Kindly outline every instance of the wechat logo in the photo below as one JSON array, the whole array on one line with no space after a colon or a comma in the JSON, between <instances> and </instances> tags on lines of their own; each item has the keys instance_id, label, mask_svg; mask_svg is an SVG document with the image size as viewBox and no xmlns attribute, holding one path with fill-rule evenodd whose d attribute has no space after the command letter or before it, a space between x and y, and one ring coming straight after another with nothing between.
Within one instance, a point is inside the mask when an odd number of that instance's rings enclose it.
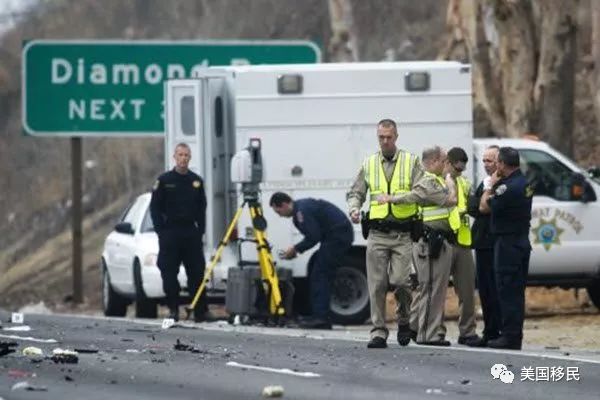
<instances>
[{"instance_id":1,"label":"wechat logo","mask_svg":"<svg viewBox=\"0 0 600 401\"><path fill-rule=\"evenodd\" d=\"M496 364L492 366L491 371L491 375L492 375L494 379L499 379L504 383L508 384L512 384L514 380L514 374L510 371L508 369L505 364Z\"/></svg>"}]
</instances>

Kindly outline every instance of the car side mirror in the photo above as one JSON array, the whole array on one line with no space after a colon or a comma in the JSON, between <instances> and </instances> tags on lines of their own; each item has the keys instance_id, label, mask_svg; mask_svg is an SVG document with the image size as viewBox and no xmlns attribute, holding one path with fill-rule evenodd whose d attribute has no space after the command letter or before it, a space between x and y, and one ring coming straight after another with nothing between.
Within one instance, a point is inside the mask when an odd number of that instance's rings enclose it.
<instances>
[{"instance_id":1,"label":"car side mirror","mask_svg":"<svg viewBox=\"0 0 600 401\"><path fill-rule=\"evenodd\" d=\"M128 222L121 222L117 224L116 224L114 228L116 232L120 232L119 233L132 235L134 234L134 230L132 225Z\"/></svg>"},{"instance_id":2,"label":"car side mirror","mask_svg":"<svg viewBox=\"0 0 600 401\"><path fill-rule=\"evenodd\" d=\"M577 200L585 203L597 200L593 189L586 179L583 174L579 173L574 173L571 186L571 195L573 200Z\"/></svg>"}]
</instances>

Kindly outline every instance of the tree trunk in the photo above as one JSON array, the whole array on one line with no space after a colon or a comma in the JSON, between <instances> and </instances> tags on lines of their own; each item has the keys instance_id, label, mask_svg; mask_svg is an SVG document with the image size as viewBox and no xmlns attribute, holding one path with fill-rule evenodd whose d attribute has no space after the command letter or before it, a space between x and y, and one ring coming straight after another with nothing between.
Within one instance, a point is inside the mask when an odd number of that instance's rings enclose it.
<instances>
[{"instance_id":1,"label":"tree trunk","mask_svg":"<svg viewBox=\"0 0 600 401\"><path fill-rule=\"evenodd\" d=\"M595 115L596 119L596 124L600 127L600 1L591 1L592 27L592 36L591 49L594 68L593 69L593 84L592 89Z\"/></svg>"},{"instance_id":2,"label":"tree trunk","mask_svg":"<svg viewBox=\"0 0 600 401\"><path fill-rule=\"evenodd\" d=\"M575 75L576 40L576 24L577 0L540 0L539 4L542 18L540 32L540 57L534 95L537 124L537 130L549 144L567 154L572 155L572 140L574 109Z\"/></svg>"},{"instance_id":3,"label":"tree trunk","mask_svg":"<svg viewBox=\"0 0 600 401\"><path fill-rule=\"evenodd\" d=\"M329 47L329 60L333 62L352 62L359 61L357 41L355 31L351 0L328 0L331 27L332 31L332 36Z\"/></svg>"},{"instance_id":4,"label":"tree trunk","mask_svg":"<svg viewBox=\"0 0 600 401\"><path fill-rule=\"evenodd\" d=\"M484 24L485 14L487 6L483 0L462 0L460 8L460 13L462 17L463 36L466 43L472 65L473 87L475 110L479 108L483 110L489 122L487 132L476 132L480 136L504 136L506 122L503 107L503 98L501 89L499 85L498 72L494 70L491 56L490 41L487 37Z\"/></svg>"},{"instance_id":5,"label":"tree trunk","mask_svg":"<svg viewBox=\"0 0 600 401\"><path fill-rule=\"evenodd\" d=\"M504 114L506 118L506 136L516 137L531 131L531 118L534 110L533 97L534 84L536 80L537 66L537 61L534 19L530 0L491 0L494 8L495 23L499 34L499 58L502 75L501 81L502 85L502 96L504 103Z\"/></svg>"}]
</instances>

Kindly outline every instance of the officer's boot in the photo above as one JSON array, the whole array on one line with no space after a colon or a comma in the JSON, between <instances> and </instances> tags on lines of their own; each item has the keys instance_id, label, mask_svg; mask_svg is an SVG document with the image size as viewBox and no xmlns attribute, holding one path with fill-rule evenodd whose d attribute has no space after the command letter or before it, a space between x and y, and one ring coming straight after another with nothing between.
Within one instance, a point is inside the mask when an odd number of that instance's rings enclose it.
<instances>
[{"instance_id":1,"label":"officer's boot","mask_svg":"<svg viewBox=\"0 0 600 401\"><path fill-rule=\"evenodd\" d=\"M169 310L168 317L168 318L173 319L175 320L173 321L179 321L179 308L177 302L169 302L168 305Z\"/></svg>"}]
</instances>

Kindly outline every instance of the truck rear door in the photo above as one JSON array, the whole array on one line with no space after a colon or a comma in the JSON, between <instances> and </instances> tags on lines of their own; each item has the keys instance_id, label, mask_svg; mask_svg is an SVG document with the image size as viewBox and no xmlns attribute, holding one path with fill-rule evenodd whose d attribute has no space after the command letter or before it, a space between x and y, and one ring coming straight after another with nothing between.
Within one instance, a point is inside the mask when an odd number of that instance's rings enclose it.
<instances>
[{"instance_id":1,"label":"truck rear door","mask_svg":"<svg viewBox=\"0 0 600 401\"><path fill-rule=\"evenodd\" d=\"M228 222L232 216L232 200L229 195L230 191L229 174L233 142L232 135L232 116L228 106L229 101L225 76L214 72L193 79L167 81L165 88L165 166L172 169L174 165L173 154L176 144L183 142L190 146L192 153L190 169L200 175L204 180L207 199L206 228L204 247L208 259L223 237Z\"/></svg>"}]
</instances>

